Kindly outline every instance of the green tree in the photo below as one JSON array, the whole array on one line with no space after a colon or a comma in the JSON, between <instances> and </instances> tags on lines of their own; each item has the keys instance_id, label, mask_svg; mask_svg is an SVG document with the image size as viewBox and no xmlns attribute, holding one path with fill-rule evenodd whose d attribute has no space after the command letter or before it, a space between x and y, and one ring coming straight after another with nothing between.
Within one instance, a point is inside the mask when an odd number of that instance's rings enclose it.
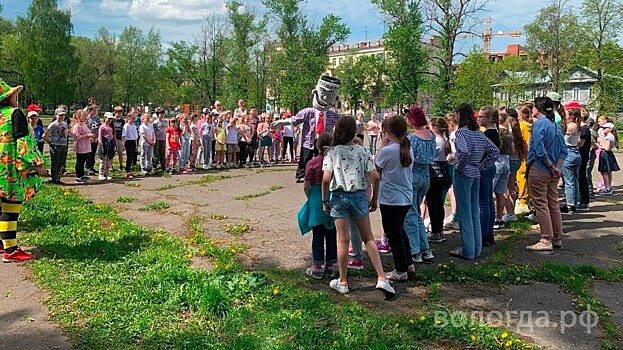
<instances>
[{"instance_id":1,"label":"green tree","mask_svg":"<svg viewBox=\"0 0 623 350\"><path fill-rule=\"evenodd\" d=\"M623 13L623 2L619 0L584 0L582 7L582 29L580 33L582 37L581 43L583 47L578 51L585 65L595 70L597 82L594 89L595 97L592 103L599 113L605 113L617 111L621 106L623 93L620 89L619 79L613 78L611 74L621 65L621 52L618 42L618 36L623 28L623 17L619 14Z\"/></svg>"},{"instance_id":2,"label":"green tree","mask_svg":"<svg viewBox=\"0 0 623 350\"><path fill-rule=\"evenodd\" d=\"M266 27L268 22L268 17L264 16L259 19L254 10L238 1L231 1L226 3L226 13L231 29L228 39L229 49L228 63L226 74L225 102L231 103L240 98L246 99L249 105L263 106L266 100L265 96L266 86L257 82L261 80L263 66L261 62L262 44L267 35Z\"/></svg>"},{"instance_id":3,"label":"green tree","mask_svg":"<svg viewBox=\"0 0 623 350\"><path fill-rule=\"evenodd\" d=\"M112 79L115 66L115 38L104 28L100 28L97 37L94 39L83 37L73 37L71 43L74 49L76 59L79 63L72 77L75 90L74 100L80 102L84 102L90 97L95 98L100 104L104 104L110 106L113 92L112 85Z\"/></svg>"},{"instance_id":4,"label":"green tree","mask_svg":"<svg viewBox=\"0 0 623 350\"><path fill-rule=\"evenodd\" d=\"M457 105L461 103L468 103L476 108L486 105L491 105L493 98L493 90L491 86L495 83L496 79L493 64L480 51L473 50L464 60L457 69L456 75L452 87L451 96L453 105Z\"/></svg>"},{"instance_id":5,"label":"green tree","mask_svg":"<svg viewBox=\"0 0 623 350\"><path fill-rule=\"evenodd\" d=\"M387 104L410 105L417 102L421 88L426 79L428 54L423 50L421 42L424 30L422 17L419 8L420 0L371 0L384 15L388 27L384 35L384 45L391 54L391 58L385 61L385 72L387 76L387 86L385 99Z\"/></svg>"},{"instance_id":6,"label":"green tree","mask_svg":"<svg viewBox=\"0 0 623 350\"><path fill-rule=\"evenodd\" d=\"M267 65L273 69L270 73L269 88L278 105L296 111L311 104L310 94L318 79L327 70L328 51L331 46L346 39L350 31L340 18L332 14L325 16L319 26L315 26L309 23L306 16L299 7L303 0L264 0L263 2L277 23L277 33L278 42L267 45L268 54Z\"/></svg>"},{"instance_id":7,"label":"green tree","mask_svg":"<svg viewBox=\"0 0 623 350\"><path fill-rule=\"evenodd\" d=\"M463 34L473 34L472 29L480 20L479 16L484 10L485 0L462 0L458 1L448 0L422 0L422 4L425 11L429 32L438 38L439 46L439 53L431 56L435 63L436 69L430 87L434 96L432 113L442 115L453 110L451 93L453 89L455 64L457 58L463 54L456 50L456 41Z\"/></svg>"},{"instance_id":8,"label":"green tree","mask_svg":"<svg viewBox=\"0 0 623 350\"><path fill-rule=\"evenodd\" d=\"M16 23L17 37L15 50L18 66L24 82L37 100L41 103L47 104L70 103L74 95L74 86L70 80L71 74L75 71L76 63L73 53L74 49L71 43L72 26L70 10L60 10L56 0L32 0L25 17L18 16Z\"/></svg>"},{"instance_id":9,"label":"green tree","mask_svg":"<svg viewBox=\"0 0 623 350\"><path fill-rule=\"evenodd\" d=\"M147 104L154 94L157 86L159 82L153 80L154 76L159 78L159 75L153 73L158 71L159 66L161 62L161 43L159 34L153 27L145 36L140 29L130 26L124 29L118 40L115 55L116 68L113 77L115 91L113 103L122 103L129 107L140 103Z\"/></svg>"},{"instance_id":10,"label":"green tree","mask_svg":"<svg viewBox=\"0 0 623 350\"><path fill-rule=\"evenodd\" d=\"M569 6L567 6L566 0L552 0L548 5L539 11L534 21L526 25L524 29L526 36L526 42L528 50L535 56L544 58L548 72L552 85L551 87L553 91L561 92L563 88L563 83L570 68L577 62L575 54L580 43L580 27L577 17Z\"/></svg>"},{"instance_id":11,"label":"green tree","mask_svg":"<svg viewBox=\"0 0 623 350\"><path fill-rule=\"evenodd\" d=\"M505 98L495 101L496 103L510 105L518 104L522 100L533 97L526 95L527 88L536 81L543 75L543 70L535 63L529 60L525 60L518 56L510 56L499 62L496 62L493 66L494 74L500 78L502 72L506 73L501 79L497 79L497 86L499 91L504 94Z\"/></svg>"},{"instance_id":12,"label":"green tree","mask_svg":"<svg viewBox=\"0 0 623 350\"><path fill-rule=\"evenodd\" d=\"M341 81L340 95L348 104L349 108L353 111L357 111L362 103L366 101L375 94L375 90L378 86L378 79L381 75L381 61L374 56L367 55L356 57L350 54L341 65L337 69L336 75L340 77Z\"/></svg>"}]
</instances>

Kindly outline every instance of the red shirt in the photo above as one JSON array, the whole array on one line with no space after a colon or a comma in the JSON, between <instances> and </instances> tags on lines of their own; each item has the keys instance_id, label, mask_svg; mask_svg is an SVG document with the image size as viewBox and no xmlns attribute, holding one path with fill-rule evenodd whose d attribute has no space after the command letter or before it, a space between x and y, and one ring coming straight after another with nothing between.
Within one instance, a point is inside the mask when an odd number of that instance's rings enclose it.
<instances>
[{"instance_id":1,"label":"red shirt","mask_svg":"<svg viewBox=\"0 0 623 350\"><path fill-rule=\"evenodd\" d=\"M166 132L167 137L170 148L178 149L181 148L180 142L182 131L180 128L175 128L171 126L167 127Z\"/></svg>"},{"instance_id":2,"label":"red shirt","mask_svg":"<svg viewBox=\"0 0 623 350\"><path fill-rule=\"evenodd\" d=\"M315 157L307 163L306 167L305 176L305 181L309 181L313 184L322 184L323 172L322 168L323 164L324 154L320 154Z\"/></svg>"}]
</instances>

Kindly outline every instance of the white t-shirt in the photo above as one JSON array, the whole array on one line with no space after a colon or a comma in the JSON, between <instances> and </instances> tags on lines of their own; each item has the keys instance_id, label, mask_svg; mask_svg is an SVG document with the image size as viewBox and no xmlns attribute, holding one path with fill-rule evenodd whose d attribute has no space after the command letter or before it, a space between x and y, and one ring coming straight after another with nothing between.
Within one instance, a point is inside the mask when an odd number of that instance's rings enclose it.
<instances>
[{"instance_id":1,"label":"white t-shirt","mask_svg":"<svg viewBox=\"0 0 623 350\"><path fill-rule=\"evenodd\" d=\"M234 126L229 127L229 125L226 129L227 133L226 143L229 144L238 144L238 131L236 127Z\"/></svg>"},{"instance_id":2,"label":"white t-shirt","mask_svg":"<svg viewBox=\"0 0 623 350\"><path fill-rule=\"evenodd\" d=\"M333 176L330 185L330 191L341 190L348 192L355 192L361 190L366 190L369 185L368 174L375 170L370 152L362 146L353 144L354 145L339 145L331 148L325 155L322 170L332 172Z\"/></svg>"},{"instance_id":3,"label":"white t-shirt","mask_svg":"<svg viewBox=\"0 0 623 350\"><path fill-rule=\"evenodd\" d=\"M402 166L400 158L400 144L393 143L382 148L377 154L375 161L377 167L382 169L381 176L379 196L379 204L402 206L411 205L413 198L413 188L412 184L413 180L412 163L407 167ZM413 152L410 146L408 150L413 161Z\"/></svg>"},{"instance_id":4,"label":"white t-shirt","mask_svg":"<svg viewBox=\"0 0 623 350\"><path fill-rule=\"evenodd\" d=\"M133 124L126 123L123 127L122 132L122 137L124 137L129 141L134 141L138 139L138 132L135 125Z\"/></svg>"},{"instance_id":5,"label":"white t-shirt","mask_svg":"<svg viewBox=\"0 0 623 350\"><path fill-rule=\"evenodd\" d=\"M609 148L607 149L604 147L600 147L603 149L607 151L610 151L615 148L616 144L616 140L614 135L611 133L603 137L604 141L607 140L611 141L610 142ZM605 142L604 143L605 145Z\"/></svg>"},{"instance_id":6,"label":"white t-shirt","mask_svg":"<svg viewBox=\"0 0 623 350\"><path fill-rule=\"evenodd\" d=\"M139 127L139 132L141 136L141 140L141 145L145 144L145 138L143 137L142 136L145 135L147 139L152 140L150 141L155 141L155 132L152 126L150 125L141 124Z\"/></svg>"},{"instance_id":7,"label":"white t-shirt","mask_svg":"<svg viewBox=\"0 0 623 350\"><path fill-rule=\"evenodd\" d=\"M447 155L447 159L450 160L454 158L454 154L456 153L456 147L455 143L456 139L456 130L450 133L449 141L451 146L451 154Z\"/></svg>"},{"instance_id":8,"label":"white t-shirt","mask_svg":"<svg viewBox=\"0 0 623 350\"><path fill-rule=\"evenodd\" d=\"M283 127L283 136L286 137L294 137L294 127L291 125L287 125Z\"/></svg>"}]
</instances>

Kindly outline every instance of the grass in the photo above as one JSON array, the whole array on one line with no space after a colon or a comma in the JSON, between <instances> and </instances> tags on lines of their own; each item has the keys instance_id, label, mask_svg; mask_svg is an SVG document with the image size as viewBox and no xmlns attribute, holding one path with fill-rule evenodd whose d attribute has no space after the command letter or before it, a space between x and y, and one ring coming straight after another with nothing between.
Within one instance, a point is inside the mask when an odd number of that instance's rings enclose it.
<instances>
[{"instance_id":1,"label":"grass","mask_svg":"<svg viewBox=\"0 0 623 350\"><path fill-rule=\"evenodd\" d=\"M239 200L247 200L264 196L269 194L275 191L283 188L283 186L279 185L275 185L273 186L272 186L267 190L257 193L239 196L235 196L234 199Z\"/></svg>"},{"instance_id":2,"label":"grass","mask_svg":"<svg viewBox=\"0 0 623 350\"><path fill-rule=\"evenodd\" d=\"M226 179L232 178L232 176L226 175L205 175L200 178L201 179L195 180L182 182L177 184L169 184L159 187L155 188L155 191L163 191L175 188L196 185L204 185L218 181Z\"/></svg>"},{"instance_id":3,"label":"grass","mask_svg":"<svg viewBox=\"0 0 623 350\"><path fill-rule=\"evenodd\" d=\"M161 231L149 230L119 217L111 207L94 204L74 191L45 186L35 199L27 203L21 219L22 228L32 233L19 235L22 243L40 248L39 258L28 264L37 283L49 291L50 297L46 302L52 318L60 324L77 349L162 349L166 348L203 349L417 349L426 344L447 343L452 347L488 349L530 349L534 348L506 330L470 322L460 325L438 326L432 314L445 309L432 302L429 309L406 316L370 311L344 297L330 297L324 292L311 291L305 287L310 283L298 271L270 270L265 273L244 271L236 258L242 246L220 246L210 240L201 227L202 217L190 217L187 223L192 235L187 242ZM214 260L211 271L196 270L190 267L190 261L195 255Z\"/></svg>"},{"instance_id":4,"label":"grass","mask_svg":"<svg viewBox=\"0 0 623 350\"><path fill-rule=\"evenodd\" d=\"M159 202L153 203L148 205L144 207L139 208L139 211L155 211L164 209L168 209L170 206L167 202L161 201Z\"/></svg>"},{"instance_id":5,"label":"grass","mask_svg":"<svg viewBox=\"0 0 623 350\"><path fill-rule=\"evenodd\" d=\"M233 236L239 236L245 233L252 231L252 227L249 224L245 223L241 224L225 223L223 226L223 230L227 233Z\"/></svg>"},{"instance_id":6,"label":"grass","mask_svg":"<svg viewBox=\"0 0 623 350\"><path fill-rule=\"evenodd\" d=\"M118 203L132 203L138 200L136 197L131 197L121 196L116 199L117 204Z\"/></svg>"},{"instance_id":7,"label":"grass","mask_svg":"<svg viewBox=\"0 0 623 350\"><path fill-rule=\"evenodd\" d=\"M218 221L227 219L228 217L227 215L219 214L211 214L211 219Z\"/></svg>"}]
</instances>

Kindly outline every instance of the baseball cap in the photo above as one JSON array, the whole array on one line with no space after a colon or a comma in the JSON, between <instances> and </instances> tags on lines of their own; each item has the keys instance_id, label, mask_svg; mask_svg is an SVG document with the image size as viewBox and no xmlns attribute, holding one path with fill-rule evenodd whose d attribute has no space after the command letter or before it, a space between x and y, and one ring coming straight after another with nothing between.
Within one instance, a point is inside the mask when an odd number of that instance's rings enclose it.
<instances>
[{"instance_id":1,"label":"baseball cap","mask_svg":"<svg viewBox=\"0 0 623 350\"><path fill-rule=\"evenodd\" d=\"M600 127L602 128L609 128L614 129L614 124L609 122L605 123L605 124Z\"/></svg>"},{"instance_id":2,"label":"baseball cap","mask_svg":"<svg viewBox=\"0 0 623 350\"><path fill-rule=\"evenodd\" d=\"M30 104L27 109L27 111L30 111L41 112L42 110L43 109L36 104Z\"/></svg>"},{"instance_id":3,"label":"baseball cap","mask_svg":"<svg viewBox=\"0 0 623 350\"><path fill-rule=\"evenodd\" d=\"M202 112L204 113L208 113L209 112L209 108L203 108Z\"/></svg>"},{"instance_id":4,"label":"baseball cap","mask_svg":"<svg viewBox=\"0 0 623 350\"><path fill-rule=\"evenodd\" d=\"M55 115L63 115L67 114L67 113L64 108L56 108L55 111Z\"/></svg>"},{"instance_id":5,"label":"baseball cap","mask_svg":"<svg viewBox=\"0 0 623 350\"><path fill-rule=\"evenodd\" d=\"M114 119L115 117L113 113L111 112L106 112L104 115L104 117L110 119Z\"/></svg>"},{"instance_id":6,"label":"baseball cap","mask_svg":"<svg viewBox=\"0 0 623 350\"><path fill-rule=\"evenodd\" d=\"M216 109L212 109L210 113L210 115L215 116L220 116L220 114Z\"/></svg>"},{"instance_id":7,"label":"baseball cap","mask_svg":"<svg viewBox=\"0 0 623 350\"><path fill-rule=\"evenodd\" d=\"M575 109L580 108L583 106L577 101L572 101L564 105L564 108L567 109Z\"/></svg>"},{"instance_id":8,"label":"baseball cap","mask_svg":"<svg viewBox=\"0 0 623 350\"><path fill-rule=\"evenodd\" d=\"M550 98L551 100L555 102L559 102L561 101L561 97L559 93L552 91L547 93L546 97Z\"/></svg>"},{"instance_id":9,"label":"baseball cap","mask_svg":"<svg viewBox=\"0 0 623 350\"><path fill-rule=\"evenodd\" d=\"M30 118L34 116L38 117L39 115L40 114L36 111L31 111L29 112L28 113L27 118Z\"/></svg>"}]
</instances>

